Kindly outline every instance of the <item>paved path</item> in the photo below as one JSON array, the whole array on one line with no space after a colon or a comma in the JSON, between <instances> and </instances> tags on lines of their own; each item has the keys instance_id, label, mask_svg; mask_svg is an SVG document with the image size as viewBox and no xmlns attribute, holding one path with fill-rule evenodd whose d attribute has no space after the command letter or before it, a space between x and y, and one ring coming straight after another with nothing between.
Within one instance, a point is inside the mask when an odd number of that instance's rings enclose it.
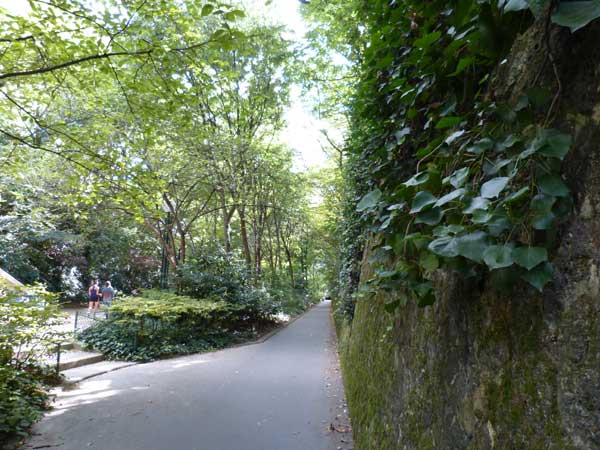
<instances>
[{"instance_id":1,"label":"paved path","mask_svg":"<svg viewBox=\"0 0 600 450\"><path fill-rule=\"evenodd\" d=\"M34 436L24 448L54 448L62 450L246 450L326 450L351 449L350 433L340 433L344 428L344 403L335 350L329 303L321 303L301 318L263 343L205 354L173 359L130 367L82 382L76 389L59 393L54 410L34 428Z\"/></svg>"}]
</instances>

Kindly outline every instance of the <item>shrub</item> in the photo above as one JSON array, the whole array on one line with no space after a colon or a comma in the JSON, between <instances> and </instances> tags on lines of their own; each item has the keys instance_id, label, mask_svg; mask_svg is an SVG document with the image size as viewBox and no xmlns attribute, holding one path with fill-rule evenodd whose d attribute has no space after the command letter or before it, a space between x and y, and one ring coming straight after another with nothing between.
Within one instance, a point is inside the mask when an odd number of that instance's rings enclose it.
<instances>
[{"instance_id":1,"label":"shrub","mask_svg":"<svg viewBox=\"0 0 600 450\"><path fill-rule=\"evenodd\" d=\"M42 413L47 407L48 396L38 374L16 369L8 366L0 366L0 442L13 435L25 436L30 426L41 417Z\"/></svg>"},{"instance_id":2,"label":"shrub","mask_svg":"<svg viewBox=\"0 0 600 450\"><path fill-rule=\"evenodd\" d=\"M219 298L230 304L240 305L237 327L260 325L273 320L272 317L281 311L282 302L275 289L271 291L264 287L256 287L248 274L244 263L231 255L226 254L219 246L205 246L187 260L179 269L177 279L177 287L178 293L195 298Z\"/></svg>"},{"instance_id":3,"label":"shrub","mask_svg":"<svg viewBox=\"0 0 600 450\"><path fill-rule=\"evenodd\" d=\"M53 350L56 343L63 338L62 334L53 330L52 325L60 319L61 315L55 296L48 293L41 287L18 287L10 286L0 280L0 441L14 434L25 435L28 428L39 418L46 407L47 397L44 386L47 377L42 368L36 366L42 358Z\"/></svg>"},{"instance_id":4,"label":"shrub","mask_svg":"<svg viewBox=\"0 0 600 450\"><path fill-rule=\"evenodd\" d=\"M146 361L169 355L190 353L220 348L247 336L247 333L230 331L240 320L245 307L213 299L200 300L167 292L155 291L145 291L142 297L124 297L110 307L108 319L82 332L80 338L86 346L96 348L111 358L141 361Z\"/></svg>"}]
</instances>

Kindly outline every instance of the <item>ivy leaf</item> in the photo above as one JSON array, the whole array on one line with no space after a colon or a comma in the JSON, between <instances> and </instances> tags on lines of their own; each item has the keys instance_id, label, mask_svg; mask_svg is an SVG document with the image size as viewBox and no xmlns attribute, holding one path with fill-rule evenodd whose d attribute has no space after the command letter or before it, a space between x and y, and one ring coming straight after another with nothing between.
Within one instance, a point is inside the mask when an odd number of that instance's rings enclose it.
<instances>
[{"instance_id":1,"label":"ivy leaf","mask_svg":"<svg viewBox=\"0 0 600 450\"><path fill-rule=\"evenodd\" d=\"M432 253L428 251L425 251L420 254L419 262L419 266L427 270L431 271L436 270L439 266L439 261L437 257Z\"/></svg>"},{"instance_id":2,"label":"ivy leaf","mask_svg":"<svg viewBox=\"0 0 600 450\"><path fill-rule=\"evenodd\" d=\"M394 216L390 215L384 221L379 228L380 233L382 231L383 231L388 228L391 223L393 219L393 217Z\"/></svg>"},{"instance_id":3,"label":"ivy leaf","mask_svg":"<svg viewBox=\"0 0 600 450\"><path fill-rule=\"evenodd\" d=\"M387 210L390 211L397 210L401 210L406 206L406 202L401 202L399 203L393 204L387 207Z\"/></svg>"},{"instance_id":4,"label":"ivy leaf","mask_svg":"<svg viewBox=\"0 0 600 450\"><path fill-rule=\"evenodd\" d=\"M449 258L458 256L459 252L458 250L457 237L445 236L434 240L428 245L428 249L432 252L439 256L445 257Z\"/></svg>"},{"instance_id":5,"label":"ivy leaf","mask_svg":"<svg viewBox=\"0 0 600 450\"><path fill-rule=\"evenodd\" d=\"M509 180L509 177L498 177L488 181L482 185L481 190L481 196L484 198L493 198L497 197L500 193L506 186Z\"/></svg>"},{"instance_id":6,"label":"ivy leaf","mask_svg":"<svg viewBox=\"0 0 600 450\"><path fill-rule=\"evenodd\" d=\"M492 139L488 138L484 138L468 148L467 147L467 152L472 153L478 155L484 152L493 148L494 146L494 142Z\"/></svg>"},{"instance_id":7,"label":"ivy leaf","mask_svg":"<svg viewBox=\"0 0 600 450\"><path fill-rule=\"evenodd\" d=\"M464 226L460 225L452 224L450 225L445 225L437 227L433 230L433 236L438 237L452 235L460 233L464 231Z\"/></svg>"},{"instance_id":8,"label":"ivy leaf","mask_svg":"<svg viewBox=\"0 0 600 450\"><path fill-rule=\"evenodd\" d=\"M513 264L512 252L512 248L506 245L494 245L487 247L483 254L483 259L486 265L491 269L497 269L507 267Z\"/></svg>"},{"instance_id":9,"label":"ivy leaf","mask_svg":"<svg viewBox=\"0 0 600 450\"><path fill-rule=\"evenodd\" d=\"M443 196L439 199L438 199L434 205L435 207L442 206L454 200L463 196L466 191L465 189L461 188L453 191Z\"/></svg>"},{"instance_id":10,"label":"ivy leaf","mask_svg":"<svg viewBox=\"0 0 600 450\"><path fill-rule=\"evenodd\" d=\"M529 188L530 187L526 186L522 188L515 192L514 192L504 199L503 204L509 204L514 203L521 199L525 197L525 194L529 192Z\"/></svg>"},{"instance_id":11,"label":"ivy leaf","mask_svg":"<svg viewBox=\"0 0 600 450\"><path fill-rule=\"evenodd\" d=\"M501 235L505 231L510 230L512 226L511 222L505 217L500 216L493 219L486 224L490 234L495 237Z\"/></svg>"},{"instance_id":12,"label":"ivy leaf","mask_svg":"<svg viewBox=\"0 0 600 450\"><path fill-rule=\"evenodd\" d=\"M477 210L487 210L490 204L490 201L482 197L476 197L471 200L471 201L468 207L462 211L464 212L462 213L468 214L472 214Z\"/></svg>"},{"instance_id":13,"label":"ivy leaf","mask_svg":"<svg viewBox=\"0 0 600 450\"><path fill-rule=\"evenodd\" d=\"M475 210L473 214L471 219L473 223L479 224L483 224L488 222L493 218L493 214L487 211L483 210Z\"/></svg>"},{"instance_id":14,"label":"ivy leaf","mask_svg":"<svg viewBox=\"0 0 600 450\"><path fill-rule=\"evenodd\" d=\"M395 132L394 135L396 139L398 144L402 144L404 141L406 136L409 135L411 131L410 127L405 127L400 130Z\"/></svg>"},{"instance_id":15,"label":"ivy leaf","mask_svg":"<svg viewBox=\"0 0 600 450\"><path fill-rule=\"evenodd\" d=\"M368 209L373 209L378 203L382 196L382 192L378 189L375 189L364 196L360 201L357 206L356 210L359 212L364 211Z\"/></svg>"},{"instance_id":16,"label":"ivy leaf","mask_svg":"<svg viewBox=\"0 0 600 450\"><path fill-rule=\"evenodd\" d=\"M451 175L447 177L442 180L443 184L447 184L449 183L456 188L460 188L465 183L468 178L469 172L469 167L464 167L457 170Z\"/></svg>"},{"instance_id":17,"label":"ivy leaf","mask_svg":"<svg viewBox=\"0 0 600 450\"><path fill-rule=\"evenodd\" d=\"M453 143L454 141L460 137L465 134L465 130L459 130L453 133L445 139L445 142L449 145Z\"/></svg>"},{"instance_id":18,"label":"ivy leaf","mask_svg":"<svg viewBox=\"0 0 600 450\"><path fill-rule=\"evenodd\" d=\"M556 217L552 210L552 208L557 198L555 197L542 194L538 194L531 200L530 207L531 211L533 212L532 225L534 229L545 230L550 228Z\"/></svg>"},{"instance_id":19,"label":"ivy leaf","mask_svg":"<svg viewBox=\"0 0 600 450\"><path fill-rule=\"evenodd\" d=\"M427 172L420 172L416 174L411 178L402 184L407 187L411 186L415 186L420 185L426 183L429 179L429 173Z\"/></svg>"},{"instance_id":20,"label":"ivy leaf","mask_svg":"<svg viewBox=\"0 0 600 450\"><path fill-rule=\"evenodd\" d=\"M415 222L416 224L423 223L427 225L434 226L438 224L441 220L443 216L443 211L439 207L435 207L431 209L420 213L416 216Z\"/></svg>"},{"instance_id":21,"label":"ivy leaf","mask_svg":"<svg viewBox=\"0 0 600 450\"><path fill-rule=\"evenodd\" d=\"M538 152L544 156L557 158L563 160L572 145L572 139L570 135L561 133L559 131L552 129L542 131L542 137L544 144Z\"/></svg>"},{"instance_id":22,"label":"ivy leaf","mask_svg":"<svg viewBox=\"0 0 600 450\"><path fill-rule=\"evenodd\" d=\"M410 212L412 214L417 213L429 206L434 204L438 199L430 193L426 191L420 191L415 195Z\"/></svg>"},{"instance_id":23,"label":"ivy leaf","mask_svg":"<svg viewBox=\"0 0 600 450\"><path fill-rule=\"evenodd\" d=\"M554 270L552 264L546 262L541 264L528 272L522 275L522 278L539 291L542 292L543 288L548 282L552 280Z\"/></svg>"},{"instance_id":24,"label":"ivy leaf","mask_svg":"<svg viewBox=\"0 0 600 450\"><path fill-rule=\"evenodd\" d=\"M486 160L483 167L483 170L486 175L494 175L500 171L504 167L513 162L513 159L504 158L491 162Z\"/></svg>"},{"instance_id":25,"label":"ivy leaf","mask_svg":"<svg viewBox=\"0 0 600 450\"><path fill-rule=\"evenodd\" d=\"M413 46L417 48L423 49L427 49L429 47L441 37L441 32L437 31L436 32L430 33L425 35L418 39L417 39L413 42Z\"/></svg>"},{"instance_id":26,"label":"ivy leaf","mask_svg":"<svg viewBox=\"0 0 600 450\"><path fill-rule=\"evenodd\" d=\"M588 0L586 1L572 1L566 2L562 0L559 4L558 9L552 16L552 21L557 24L562 26L569 27L572 33L583 27L596 18L600 17L600 0Z\"/></svg>"},{"instance_id":27,"label":"ivy leaf","mask_svg":"<svg viewBox=\"0 0 600 450\"><path fill-rule=\"evenodd\" d=\"M545 9L551 0L527 0L528 6L535 16L539 16Z\"/></svg>"},{"instance_id":28,"label":"ivy leaf","mask_svg":"<svg viewBox=\"0 0 600 450\"><path fill-rule=\"evenodd\" d=\"M538 186L541 192L548 195L559 197L565 197L569 195L569 189L560 177L560 176L554 174L551 174L540 177L538 181Z\"/></svg>"},{"instance_id":29,"label":"ivy leaf","mask_svg":"<svg viewBox=\"0 0 600 450\"><path fill-rule=\"evenodd\" d=\"M457 244L458 254L473 261L481 262L483 254L487 247L487 233L480 231L479 231L463 235L457 238Z\"/></svg>"},{"instance_id":30,"label":"ivy leaf","mask_svg":"<svg viewBox=\"0 0 600 450\"><path fill-rule=\"evenodd\" d=\"M437 129L441 129L450 128L455 126L459 124L463 119L463 117L459 116L446 116L448 117L444 117L438 121L435 127Z\"/></svg>"},{"instance_id":31,"label":"ivy leaf","mask_svg":"<svg viewBox=\"0 0 600 450\"><path fill-rule=\"evenodd\" d=\"M504 10L505 12L514 11L518 11L523 10L529 8L528 2L525 0L507 0L504 6ZM502 3L506 0L501 0Z\"/></svg>"},{"instance_id":32,"label":"ivy leaf","mask_svg":"<svg viewBox=\"0 0 600 450\"><path fill-rule=\"evenodd\" d=\"M542 262L547 261L548 257L546 248L541 247L518 247L512 250L512 257L515 263L522 267L527 268L525 269L530 270Z\"/></svg>"},{"instance_id":33,"label":"ivy leaf","mask_svg":"<svg viewBox=\"0 0 600 450\"><path fill-rule=\"evenodd\" d=\"M451 76L455 76L460 74L466 69L474 63L475 59L474 57L464 57L460 59L454 72L448 75Z\"/></svg>"}]
</instances>

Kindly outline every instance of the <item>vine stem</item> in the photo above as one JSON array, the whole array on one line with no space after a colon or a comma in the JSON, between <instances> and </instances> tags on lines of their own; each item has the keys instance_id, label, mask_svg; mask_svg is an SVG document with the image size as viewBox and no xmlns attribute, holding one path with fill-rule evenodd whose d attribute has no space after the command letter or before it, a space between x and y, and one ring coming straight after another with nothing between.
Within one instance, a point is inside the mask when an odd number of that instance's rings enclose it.
<instances>
[{"instance_id":1,"label":"vine stem","mask_svg":"<svg viewBox=\"0 0 600 450\"><path fill-rule=\"evenodd\" d=\"M552 115L562 93L562 85L555 60L550 43L549 31L551 23L551 17L558 1L554 0L550 2L548 7L543 40L546 49L548 58L550 61L558 87L556 94L554 96L544 122L544 128L548 125L551 120Z\"/></svg>"}]
</instances>

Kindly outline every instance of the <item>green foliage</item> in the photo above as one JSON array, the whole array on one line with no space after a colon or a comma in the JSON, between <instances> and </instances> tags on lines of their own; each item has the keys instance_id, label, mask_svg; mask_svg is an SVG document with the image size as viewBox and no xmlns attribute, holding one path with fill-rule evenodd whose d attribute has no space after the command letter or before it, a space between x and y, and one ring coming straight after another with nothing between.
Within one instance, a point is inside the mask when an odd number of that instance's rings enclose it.
<instances>
[{"instance_id":1,"label":"green foliage","mask_svg":"<svg viewBox=\"0 0 600 450\"><path fill-rule=\"evenodd\" d=\"M57 343L64 339L63 333L57 332L53 326L61 322L63 315L60 311L56 299L56 295L49 293L42 287L20 287L10 286L0 279L0 365L19 369L27 367L40 360L53 351Z\"/></svg>"},{"instance_id":2,"label":"green foliage","mask_svg":"<svg viewBox=\"0 0 600 450\"><path fill-rule=\"evenodd\" d=\"M351 119L345 173L358 192L348 198L355 208L346 212L346 227L357 237L356 227L371 236L373 273L356 295L369 295L381 289L402 291L421 306L431 304L434 295L430 272L439 268L458 272L462 276L500 278L499 274L511 272L539 290L552 279L552 267L548 262L560 222L566 219L571 206L570 191L561 176L561 162L572 147L572 137L547 126L549 98L541 89L532 89L513 99L495 99L493 95L497 65L507 56L516 35L531 23L531 15L509 12L530 8L539 15L548 2L480 2L473 0L453 2L439 0L431 2L406 1L393 3L376 1L354 6L353 12L363 27L362 39L367 42L356 60L361 79L355 85L355 97L348 105ZM356 266L362 255L354 252L354 260L346 263L349 267ZM343 272L339 282L347 284L348 278Z\"/></svg>"},{"instance_id":3,"label":"green foliage","mask_svg":"<svg viewBox=\"0 0 600 450\"><path fill-rule=\"evenodd\" d=\"M39 418L46 407L47 397L44 384L46 377L42 368L36 366L42 358L53 352L57 343L64 337L51 327L62 318L55 297L40 287L20 287L10 286L4 281L0 279L0 441L12 435L25 435L30 426Z\"/></svg>"},{"instance_id":4,"label":"green foliage","mask_svg":"<svg viewBox=\"0 0 600 450\"><path fill-rule=\"evenodd\" d=\"M148 290L139 297L126 297L114 302L108 311L109 318L82 332L79 336L86 346L99 350L110 358L140 361L147 361L170 355L191 353L219 348L253 336L252 326L257 323L249 321L253 316L254 309L249 310L246 305L234 304L214 299L196 299L163 291Z\"/></svg>"},{"instance_id":5,"label":"green foliage","mask_svg":"<svg viewBox=\"0 0 600 450\"><path fill-rule=\"evenodd\" d=\"M48 397L44 386L40 381L39 377L26 371L0 365L0 443L12 435L26 436L28 430L41 416L47 405Z\"/></svg>"},{"instance_id":6,"label":"green foliage","mask_svg":"<svg viewBox=\"0 0 600 450\"><path fill-rule=\"evenodd\" d=\"M600 1L596 0L586 0L582 1L564 0L554 2L550 0L500 0L499 4L504 6L504 11L517 11L529 8L535 15L542 15L550 6L553 9L551 19L556 24L570 28L572 32L575 32L600 16Z\"/></svg>"}]
</instances>

